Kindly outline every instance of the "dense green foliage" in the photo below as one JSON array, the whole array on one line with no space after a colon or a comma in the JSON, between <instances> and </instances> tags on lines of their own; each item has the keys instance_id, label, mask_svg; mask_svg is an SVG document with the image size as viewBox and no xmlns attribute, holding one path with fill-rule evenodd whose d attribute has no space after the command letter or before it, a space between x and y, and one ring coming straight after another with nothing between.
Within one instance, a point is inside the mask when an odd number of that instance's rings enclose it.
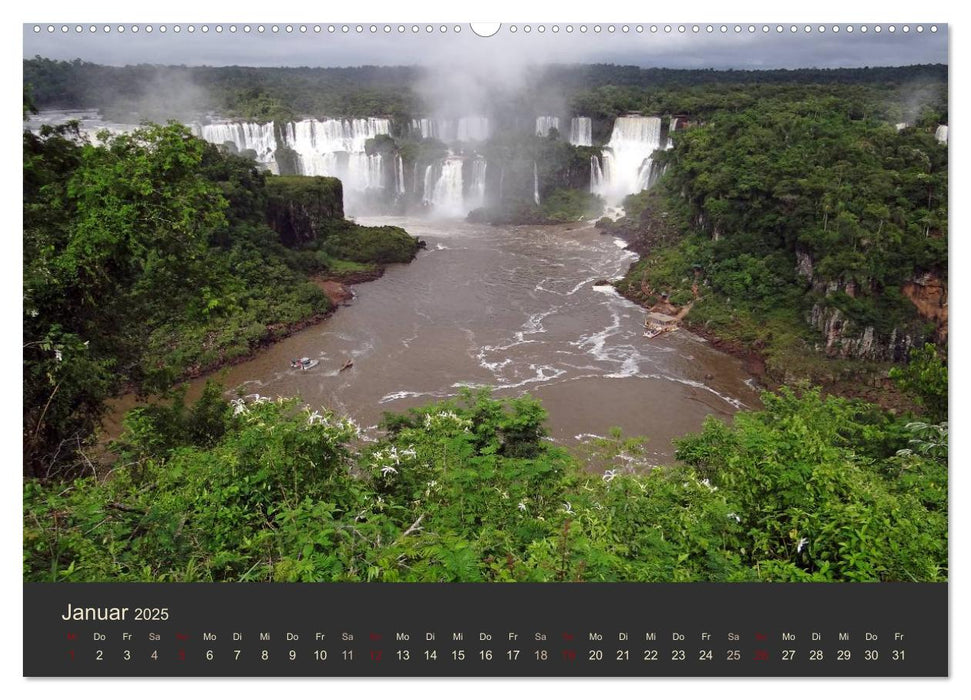
<instances>
[{"instance_id":1,"label":"dense green foliage","mask_svg":"<svg viewBox=\"0 0 971 700\"><path fill-rule=\"evenodd\" d=\"M594 143L605 143L612 118L630 111L683 117L673 148L656 158L667 170L656 190L627 198L627 219L603 227L639 240L644 257L618 286L628 296L650 304L666 291L674 304L694 303L686 322L758 351L781 382L803 375L838 384L854 367L827 359L826 378L817 374L822 339L810 316L838 312L847 336L872 327L877 348L907 336L916 343L907 363L889 374L925 411L922 421L806 390L764 394L764 410L737 414L730 426L710 418L700 433L678 440L678 465L649 468L641 440L612 433L573 455L546 440L545 410L529 396L500 401L481 393L387 417L378 442L365 441L351 421L289 401L225 399L214 384L190 407L180 392L129 413L111 459L97 459L86 450L109 397L127 388L150 393L252 351L329 310L330 303L307 275L370 272L377 264L409 261L421 244L397 227L364 228L343 220L342 185L332 178L272 177L173 123L85 144L70 125L24 135L24 470L24 519L24 579L43 581L936 581L947 579L947 372L940 350L921 341L933 333L900 288L920 274L947 276L947 150L933 139L933 126L947 120L946 66L820 71L666 71L614 66L559 66L536 71L520 95L494 95L494 134L476 154L487 159L487 205L472 218L506 223L547 223L600 215L602 201L588 192L590 161L602 148L574 148L554 131L544 138L511 126L560 106L594 118ZM403 125L426 110L413 88L425 74L418 68L297 69L109 67L35 59L23 64L40 107L102 107L109 118L190 116L209 111L259 122L313 116L392 116L396 128L366 144L367 153L401 157L412 200L422 197L417 181L449 151L440 141L416 139ZM919 110L909 106L914 84L923 86ZM471 146L450 144L473 167Z\"/></svg>"},{"instance_id":2,"label":"dense green foliage","mask_svg":"<svg viewBox=\"0 0 971 700\"><path fill-rule=\"evenodd\" d=\"M904 390L913 394L932 420L937 421L947 420L948 414L948 371L946 362L941 356L936 346L928 343L923 346L912 350L905 366L891 368L890 375Z\"/></svg>"},{"instance_id":3,"label":"dense green foliage","mask_svg":"<svg viewBox=\"0 0 971 700\"><path fill-rule=\"evenodd\" d=\"M325 270L343 260L371 264L410 260L419 243L400 229L368 229L342 220L339 183L330 189L329 207L315 213L322 229L312 243L320 250L291 251L267 224L269 200L284 208L287 193L266 185L266 177L249 160L221 152L217 147L192 137L183 125L148 126L126 135L104 135L101 143L85 143L71 126L45 129L40 135L24 133L24 473L45 477L78 466L79 450L100 419L105 399L126 387L148 392L166 389L177 377L197 374L243 355L330 310L331 303L305 273Z\"/></svg>"},{"instance_id":4,"label":"dense green foliage","mask_svg":"<svg viewBox=\"0 0 971 700\"><path fill-rule=\"evenodd\" d=\"M388 417L386 436L376 443L360 443L353 423L288 401L223 402L214 387L195 405L136 409L125 418L126 430L116 448L122 455L109 476L49 486L31 480L25 487L25 578L52 581L146 580L311 581L935 581L947 578L946 442L935 450L908 450L909 427L869 406L820 397L818 393L765 395L765 411L738 414L730 427L712 419L700 434L681 440L678 453L688 466L659 467L637 474L623 465L639 464L643 441L623 439L617 432L592 444L581 459L543 439L545 410L529 396L499 402L482 393Z\"/></svg>"},{"instance_id":5,"label":"dense green foliage","mask_svg":"<svg viewBox=\"0 0 971 700\"><path fill-rule=\"evenodd\" d=\"M288 68L152 66L146 65L115 67L76 61L58 61L39 57L24 60L24 83L33 87L38 108L76 108L98 106L121 122L135 113L146 119L186 118L211 112L253 121L285 121L305 116L360 117L387 114L403 125L413 115L427 114L439 105L425 103L418 86L436 79L427 69L416 67ZM947 65L923 65L895 67L747 71L646 68L602 64L594 65L554 65L535 68L524 76L524 88L512 95L502 84L494 85L481 97L493 107L497 120L512 122L517 115L546 114L568 100L574 113L594 117L598 142L606 140L604 131L607 121L625 112L643 110L648 113L680 113L704 116L717 109L747 107L767 90L794 89L803 92L807 86L820 86L828 92L860 97L861 106L876 94L887 96L910 90L914 84L947 84ZM919 116L899 110L887 117L892 121L915 121Z\"/></svg>"},{"instance_id":6,"label":"dense green foliage","mask_svg":"<svg viewBox=\"0 0 971 700\"><path fill-rule=\"evenodd\" d=\"M806 375L817 381L834 381L843 372L835 363L821 369L812 358L825 341L820 335L825 319L839 319L837 344L825 348L830 355L875 361L906 359L905 335L920 343L934 335L935 328L902 293L904 284L925 273L947 280L947 148L936 141L931 128L906 128L898 132L892 125L857 115L851 104L837 98L788 100L775 98L736 112L719 111L706 123L677 133L675 148L659 155L667 170L655 193L636 195L626 202L634 219L620 228L643 229L645 220L662 216L677 235L650 242L648 255L632 268L619 288L630 297L652 304L662 290L682 304L698 296L688 322L740 343L760 348L780 381ZM868 327L873 341L864 342Z\"/></svg>"}]
</instances>

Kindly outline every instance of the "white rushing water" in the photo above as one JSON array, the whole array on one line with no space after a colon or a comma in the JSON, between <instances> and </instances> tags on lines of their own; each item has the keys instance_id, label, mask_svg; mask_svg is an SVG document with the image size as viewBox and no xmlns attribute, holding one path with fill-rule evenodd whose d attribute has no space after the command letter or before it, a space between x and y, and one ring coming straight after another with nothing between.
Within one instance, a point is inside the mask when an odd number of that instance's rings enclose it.
<instances>
[{"instance_id":1,"label":"white rushing water","mask_svg":"<svg viewBox=\"0 0 971 700\"><path fill-rule=\"evenodd\" d=\"M372 117L364 119L311 119L287 123L283 129L284 145L297 153L299 175L335 176L343 180L346 189L357 190L384 186L383 168L380 155L366 156L365 145L368 139L389 134L391 120Z\"/></svg>"},{"instance_id":2,"label":"white rushing water","mask_svg":"<svg viewBox=\"0 0 971 700\"><path fill-rule=\"evenodd\" d=\"M490 126L488 118L480 116L467 116L456 119L434 118L417 118L411 120L411 130L414 135L425 139L432 138L448 143L459 141L472 141L477 142L487 140L490 134Z\"/></svg>"},{"instance_id":3,"label":"white rushing water","mask_svg":"<svg viewBox=\"0 0 971 700\"><path fill-rule=\"evenodd\" d=\"M486 182L487 160L480 158L476 158L472 161L471 174L472 178L470 184L466 203L469 209L477 208L485 205L485 192Z\"/></svg>"},{"instance_id":4,"label":"white rushing water","mask_svg":"<svg viewBox=\"0 0 971 700\"><path fill-rule=\"evenodd\" d=\"M571 145L578 146L592 146L592 120L588 117L575 117L571 119L570 138Z\"/></svg>"},{"instance_id":5,"label":"white rushing water","mask_svg":"<svg viewBox=\"0 0 971 700\"><path fill-rule=\"evenodd\" d=\"M671 149L674 145L672 136L677 130L679 122L679 118L673 117L670 119L665 149L667 150Z\"/></svg>"},{"instance_id":6,"label":"white rushing water","mask_svg":"<svg viewBox=\"0 0 971 700\"><path fill-rule=\"evenodd\" d=\"M431 194L427 199L434 208L435 213L447 216L464 216L468 211L464 204L463 191L463 159L449 155L441 164L439 176L432 187ZM426 171L426 194L428 191L428 176Z\"/></svg>"},{"instance_id":7,"label":"white rushing water","mask_svg":"<svg viewBox=\"0 0 971 700\"><path fill-rule=\"evenodd\" d=\"M661 148L661 121L660 117L627 116L620 117L615 121L611 138L603 155L598 178L591 177L591 190L602 196L611 204L619 203L626 195L638 192L646 188L649 183L651 159L654 152Z\"/></svg>"},{"instance_id":8,"label":"white rushing water","mask_svg":"<svg viewBox=\"0 0 971 700\"><path fill-rule=\"evenodd\" d=\"M24 128L33 132L38 132L43 125L58 125L70 121L77 121L79 133L93 143L97 143L97 137L100 132L105 131L112 135L117 135L131 132L139 127L135 124L124 124L107 121L103 119L97 110L43 110L35 114L30 115L24 124Z\"/></svg>"},{"instance_id":9,"label":"white rushing water","mask_svg":"<svg viewBox=\"0 0 971 700\"><path fill-rule=\"evenodd\" d=\"M404 195L406 191L404 179L403 161L400 155L395 155L395 192L400 195Z\"/></svg>"},{"instance_id":10,"label":"white rushing water","mask_svg":"<svg viewBox=\"0 0 971 700\"><path fill-rule=\"evenodd\" d=\"M535 132L537 136L546 137L553 128L559 131L559 118L554 116L541 116L536 118Z\"/></svg>"},{"instance_id":11,"label":"white rushing water","mask_svg":"<svg viewBox=\"0 0 971 700\"><path fill-rule=\"evenodd\" d=\"M322 406L351 414L362 426L376 424L385 410L400 411L437 399L454 396L464 387L492 387L506 398L528 391L542 400L549 413L552 437L568 445L580 433L608 434L611 426L622 426L626 435L648 434L650 450L671 455L670 438L699 428L707 414L729 415L742 405L757 406L758 393L748 386L740 362L715 351L683 330L653 339L643 338L645 310L618 295L614 287L596 282L621 276L636 256L590 225L507 227L431 218L364 217L358 220L365 225L401 225L428 243L412 264L390 266L381 279L358 288L359 296L337 314L266 349L249 361L228 369L223 384L231 391L240 386L265 396L298 396L316 408ZM290 370L289 359L306 356L320 361L312 371ZM347 359L354 359L353 367L340 371Z\"/></svg>"},{"instance_id":12,"label":"white rushing water","mask_svg":"<svg viewBox=\"0 0 971 700\"><path fill-rule=\"evenodd\" d=\"M274 159L277 148L273 121L265 124L229 122L200 125L195 125L192 131L205 140L218 145L228 142L232 142L238 151L251 150L255 152L257 161L273 169L276 164Z\"/></svg>"}]
</instances>

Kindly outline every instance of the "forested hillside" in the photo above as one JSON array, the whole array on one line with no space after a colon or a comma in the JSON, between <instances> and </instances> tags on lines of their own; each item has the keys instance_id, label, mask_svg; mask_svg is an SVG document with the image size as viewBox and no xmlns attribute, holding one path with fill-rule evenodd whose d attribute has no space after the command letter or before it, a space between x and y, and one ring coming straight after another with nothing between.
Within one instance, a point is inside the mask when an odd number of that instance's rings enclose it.
<instances>
[{"instance_id":1,"label":"forested hillside","mask_svg":"<svg viewBox=\"0 0 971 700\"><path fill-rule=\"evenodd\" d=\"M926 126L898 129L884 122L855 114L851 105L836 98L792 100L778 98L735 112L722 111L696 127L677 133L674 148L658 156L666 171L656 190L629 198L628 219L615 226L636 237L643 235L644 258L633 267L618 288L633 299L653 305L665 291L675 304L694 303L686 321L715 335L760 350L778 383L806 377L818 382L854 381L859 366L836 360L904 363L912 351L930 341L947 350L947 149Z\"/></svg>"},{"instance_id":2,"label":"forested hillside","mask_svg":"<svg viewBox=\"0 0 971 700\"><path fill-rule=\"evenodd\" d=\"M195 138L182 125L151 126L95 144L84 142L70 126L45 129L40 136L24 131L24 473L44 477L82 467L79 450L101 418L105 400L124 389L155 393L169 388L175 380L200 373L250 354L259 347L330 311L333 306L308 275L389 262L408 262L418 249L418 242L398 228L368 229L344 221L339 180L306 177L307 184L317 183L320 194L312 204L299 203L305 213L315 214L318 225L297 238L271 228L270 204L277 210L296 195L283 184L267 187L267 176L246 159L222 153L217 147Z\"/></svg>"}]
</instances>

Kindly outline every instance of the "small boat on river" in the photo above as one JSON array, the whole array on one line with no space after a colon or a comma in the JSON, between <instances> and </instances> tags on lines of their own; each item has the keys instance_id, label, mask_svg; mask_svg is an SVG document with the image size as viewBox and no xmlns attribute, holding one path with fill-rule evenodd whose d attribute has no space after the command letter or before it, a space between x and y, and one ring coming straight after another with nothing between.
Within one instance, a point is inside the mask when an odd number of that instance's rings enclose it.
<instances>
[{"instance_id":1,"label":"small boat on river","mask_svg":"<svg viewBox=\"0 0 971 700\"><path fill-rule=\"evenodd\" d=\"M644 337L651 339L675 330L678 328L678 320L671 316L656 312L649 312L644 324L645 328Z\"/></svg>"},{"instance_id":2,"label":"small boat on river","mask_svg":"<svg viewBox=\"0 0 971 700\"><path fill-rule=\"evenodd\" d=\"M312 360L308 357L291 360L290 365L292 369L308 370L318 365L320 361L316 360Z\"/></svg>"}]
</instances>

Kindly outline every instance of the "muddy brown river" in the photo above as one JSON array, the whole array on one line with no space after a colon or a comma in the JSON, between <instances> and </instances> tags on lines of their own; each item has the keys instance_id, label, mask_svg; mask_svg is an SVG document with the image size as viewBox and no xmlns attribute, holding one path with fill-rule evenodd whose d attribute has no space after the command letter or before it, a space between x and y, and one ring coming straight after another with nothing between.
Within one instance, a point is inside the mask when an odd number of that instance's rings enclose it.
<instances>
[{"instance_id":1,"label":"muddy brown river","mask_svg":"<svg viewBox=\"0 0 971 700\"><path fill-rule=\"evenodd\" d=\"M382 279L354 286L355 299L328 319L263 350L255 358L215 374L231 395L298 396L313 407L324 406L354 417L362 427L375 426L385 411L398 411L456 395L463 386L491 386L499 397L528 392L542 401L549 414L549 433L556 442L570 446L619 425L627 435L647 435L649 449L658 462L671 461L671 438L698 429L707 415L728 416L737 410L759 406L755 383L736 359L712 349L705 341L681 329L651 340L643 337L644 310L595 281L620 277L635 258L617 238L600 234L590 225L504 227L411 218L361 217L359 223L399 225L428 243L412 264L390 266ZM311 370L291 369L290 359L305 357L319 361ZM197 394L205 380L197 380L189 394ZM354 366L340 371L349 358Z\"/></svg>"}]
</instances>

